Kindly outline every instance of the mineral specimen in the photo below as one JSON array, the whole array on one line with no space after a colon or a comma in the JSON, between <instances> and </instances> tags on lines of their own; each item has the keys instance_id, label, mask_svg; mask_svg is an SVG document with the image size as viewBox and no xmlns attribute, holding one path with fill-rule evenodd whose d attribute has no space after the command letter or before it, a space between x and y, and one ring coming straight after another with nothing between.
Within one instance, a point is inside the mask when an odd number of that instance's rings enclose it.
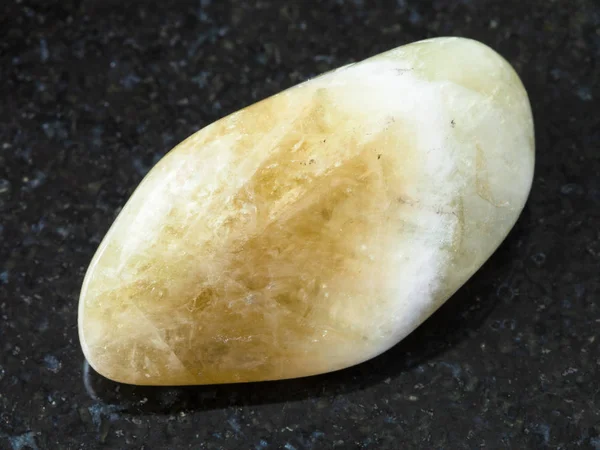
<instances>
[{"instance_id":1,"label":"mineral specimen","mask_svg":"<svg viewBox=\"0 0 600 450\"><path fill-rule=\"evenodd\" d=\"M90 364L105 377L126 383L156 385L207 384L282 379L332 371L360 363L386 350L408 335L446 300L488 259L515 223L526 201L532 180L534 161L534 138L532 117L526 91L511 66L493 50L475 41L458 38L438 38L410 44L317 77L224 118L192 135L163 158L149 173L126 204L100 246L85 277L79 305L79 330L82 348Z\"/></svg>"}]
</instances>

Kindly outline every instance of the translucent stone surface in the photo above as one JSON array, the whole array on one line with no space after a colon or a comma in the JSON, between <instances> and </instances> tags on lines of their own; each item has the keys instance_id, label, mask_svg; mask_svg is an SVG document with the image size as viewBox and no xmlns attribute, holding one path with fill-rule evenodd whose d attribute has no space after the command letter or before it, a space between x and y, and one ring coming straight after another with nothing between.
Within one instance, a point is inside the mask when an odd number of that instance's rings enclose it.
<instances>
[{"instance_id":1,"label":"translucent stone surface","mask_svg":"<svg viewBox=\"0 0 600 450\"><path fill-rule=\"evenodd\" d=\"M441 37L404 46L313 79L224 118L186 139L155 166L136 190L102 242L87 272L80 299L79 328L82 349L93 368L110 379L128 383L162 385L219 383L281 379L333 371L362 362L388 349L416 328L450 296L488 259L514 224L525 203L531 185L534 162L533 122L526 92L511 66L491 49L472 40Z\"/></svg>"}]
</instances>

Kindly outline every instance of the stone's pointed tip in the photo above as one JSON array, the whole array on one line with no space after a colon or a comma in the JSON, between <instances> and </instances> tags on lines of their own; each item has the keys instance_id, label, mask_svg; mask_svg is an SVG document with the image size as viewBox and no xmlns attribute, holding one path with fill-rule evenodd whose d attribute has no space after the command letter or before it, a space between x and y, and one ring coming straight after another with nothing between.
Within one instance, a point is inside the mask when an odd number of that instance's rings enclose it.
<instances>
[{"instance_id":1,"label":"stone's pointed tip","mask_svg":"<svg viewBox=\"0 0 600 450\"><path fill-rule=\"evenodd\" d=\"M533 175L534 144L531 112L526 93L516 73L502 57L483 44L465 38L436 38L404 46L317 78L233 114L196 133L174 149L144 179L110 229L88 269L80 297L79 330L82 349L92 368L109 379L130 384L155 385L213 384L284 379L329 372L360 363L388 349L416 328L486 261L513 226L527 198Z\"/></svg>"}]
</instances>

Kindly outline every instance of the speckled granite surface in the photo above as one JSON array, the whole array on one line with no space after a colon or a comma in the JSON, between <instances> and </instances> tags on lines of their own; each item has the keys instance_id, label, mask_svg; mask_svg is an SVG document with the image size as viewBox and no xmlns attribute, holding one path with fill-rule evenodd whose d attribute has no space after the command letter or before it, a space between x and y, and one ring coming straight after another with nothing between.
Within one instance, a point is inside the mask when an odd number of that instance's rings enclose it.
<instances>
[{"instance_id":1,"label":"speckled granite surface","mask_svg":"<svg viewBox=\"0 0 600 450\"><path fill-rule=\"evenodd\" d=\"M600 96L600 7L594 0L520 1L481 0L385 1L347 0L311 2L201 0L164 2L97 0L29 1L5 0L0 7L0 448L5 449L349 449L600 448L600 151L600 120L597 107ZM453 34L478 39L497 49L516 67L529 91L537 125L537 166L531 199L514 231L485 267L437 313L405 341L377 359L348 370L307 379L249 385L178 388L139 388L108 382L87 368L79 347L76 324L78 292L88 262L116 214L144 174L170 148L191 133L226 114L323 71L421 38Z\"/></svg>"}]
</instances>

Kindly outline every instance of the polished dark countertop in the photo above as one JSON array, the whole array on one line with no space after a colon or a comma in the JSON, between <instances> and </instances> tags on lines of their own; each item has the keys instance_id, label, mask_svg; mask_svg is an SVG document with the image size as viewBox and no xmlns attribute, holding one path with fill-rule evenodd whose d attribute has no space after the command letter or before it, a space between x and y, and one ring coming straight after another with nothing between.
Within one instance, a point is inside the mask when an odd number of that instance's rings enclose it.
<instances>
[{"instance_id":1,"label":"polished dark countertop","mask_svg":"<svg viewBox=\"0 0 600 450\"><path fill-rule=\"evenodd\" d=\"M600 448L600 269L600 67L600 7L595 0L523 0L265 1L202 0L163 2L96 0L5 0L0 9L0 449L349 449ZM427 322L403 342L376 359L347 370L305 379L255 384L174 388L144 388L120 385L101 378L86 366L77 337L77 303L84 272L99 242L131 192L154 163L184 137L224 115L324 71L415 40L442 35L466 36L483 41L504 55L515 66L529 92L536 122L537 162L531 197L514 230L485 266Z\"/></svg>"}]
</instances>

